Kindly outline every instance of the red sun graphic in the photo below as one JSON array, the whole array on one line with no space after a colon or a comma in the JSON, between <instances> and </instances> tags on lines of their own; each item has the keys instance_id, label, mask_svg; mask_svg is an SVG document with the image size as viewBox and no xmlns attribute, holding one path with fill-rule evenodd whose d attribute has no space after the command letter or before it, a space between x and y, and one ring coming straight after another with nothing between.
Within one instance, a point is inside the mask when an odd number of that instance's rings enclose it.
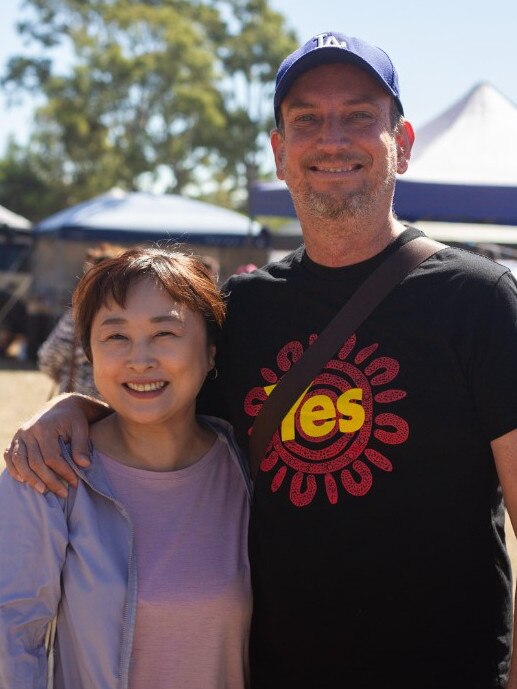
<instances>
[{"instance_id":1,"label":"red sun graphic","mask_svg":"<svg viewBox=\"0 0 517 689\"><path fill-rule=\"evenodd\" d=\"M378 355L378 343L362 348L354 355L357 336L353 335L308 387L285 416L281 426L273 437L260 466L261 472L271 472L271 490L276 493L286 481L290 481L289 498L296 507L304 507L312 502L320 485L332 505L338 502L341 486L349 495L361 497L367 494L373 485L372 467L385 472L393 471L389 458L369 445L373 438L385 445L402 444L408 439L409 429L406 420L382 407L405 397L407 392L388 386L398 376L399 364L394 358ZM277 355L278 374L266 367L260 371L266 385L251 389L244 400L244 411L251 417L257 416L265 400L285 372L302 356L304 349L300 342L294 341L285 345ZM317 336L313 335L309 339L309 346Z\"/></svg>"}]
</instances>

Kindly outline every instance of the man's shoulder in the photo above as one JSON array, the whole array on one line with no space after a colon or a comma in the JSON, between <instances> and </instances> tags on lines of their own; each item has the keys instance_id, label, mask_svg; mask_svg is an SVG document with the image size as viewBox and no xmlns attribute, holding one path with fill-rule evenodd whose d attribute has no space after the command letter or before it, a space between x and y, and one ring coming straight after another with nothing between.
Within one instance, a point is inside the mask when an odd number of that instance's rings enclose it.
<instances>
[{"instance_id":1,"label":"man's shoulder","mask_svg":"<svg viewBox=\"0 0 517 689\"><path fill-rule=\"evenodd\" d=\"M495 314L507 309L517 314L517 283L509 268L491 259L463 248L447 246L425 261L408 276L404 279L398 289L393 292L396 299L404 295L410 305L414 305L415 300L426 304L426 312L448 315L465 322L469 319L490 318Z\"/></svg>"},{"instance_id":2,"label":"man's shoulder","mask_svg":"<svg viewBox=\"0 0 517 689\"><path fill-rule=\"evenodd\" d=\"M505 273L510 273L509 268L478 252L474 248L470 249L464 246L452 246L444 243L442 249L422 263L429 275L435 269L439 272L454 272L480 278L497 280ZM418 227L406 224L406 230L401 236L401 243L405 243L419 237L426 237L425 233Z\"/></svg>"},{"instance_id":3,"label":"man's shoulder","mask_svg":"<svg viewBox=\"0 0 517 689\"><path fill-rule=\"evenodd\" d=\"M465 283L487 287L497 284L505 274L512 282L512 274L508 267L489 258L466 248L446 245L443 249L425 261L414 274L420 277L426 275L430 278L434 277L438 280L445 281L453 280L457 283Z\"/></svg>"},{"instance_id":4,"label":"man's shoulder","mask_svg":"<svg viewBox=\"0 0 517 689\"><path fill-rule=\"evenodd\" d=\"M222 290L232 302L235 298L246 297L254 293L258 293L264 288L280 283L286 282L296 269L300 263L303 252L303 247L301 247L288 254L280 260L270 262L262 267L255 270L251 273L246 273L231 276L222 286Z\"/></svg>"},{"instance_id":5,"label":"man's shoulder","mask_svg":"<svg viewBox=\"0 0 517 689\"><path fill-rule=\"evenodd\" d=\"M498 278L505 273L510 272L508 267L488 257L480 254L473 250L460 247L447 246L443 251L445 257L452 268L456 267L469 273L471 272L476 275L481 275Z\"/></svg>"}]
</instances>

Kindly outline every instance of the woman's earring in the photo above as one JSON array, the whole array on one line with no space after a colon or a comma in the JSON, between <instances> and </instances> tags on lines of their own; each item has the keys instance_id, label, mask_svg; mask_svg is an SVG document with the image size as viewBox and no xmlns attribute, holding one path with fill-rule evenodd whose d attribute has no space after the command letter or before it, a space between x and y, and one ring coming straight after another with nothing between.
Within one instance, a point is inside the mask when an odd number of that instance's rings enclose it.
<instances>
[{"instance_id":1,"label":"woman's earring","mask_svg":"<svg viewBox=\"0 0 517 689\"><path fill-rule=\"evenodd\" d=\"M207 377L208 380L213 380L217 379L218 375L218 371L216 366L215 366L208 372Z\"/></svg>"}]
</instances>

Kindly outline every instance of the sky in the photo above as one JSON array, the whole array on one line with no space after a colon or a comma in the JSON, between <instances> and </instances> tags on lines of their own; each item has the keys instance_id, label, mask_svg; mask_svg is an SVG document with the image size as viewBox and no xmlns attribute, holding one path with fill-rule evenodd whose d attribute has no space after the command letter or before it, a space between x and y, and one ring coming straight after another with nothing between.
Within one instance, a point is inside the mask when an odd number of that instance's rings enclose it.
<instances>
[{"instance_id":1,"label":"sky","mask_svg":"<svg viewBox=\"0 0 517 689\"><path fill-rule=\"evenodd\" d=\"M365 2L338 0L270 0L271 5L285 16L288 24L297 33L301 44L319 32L337 30L351 36L358 36L385 49L397 68L405 113L416 129L440 114L480 82L488 81L517 105L517 0L396 0L369 0ZM0 73L4 69L7 59L24 48L14 26L23 17L22 0L0 0ZM0 92L0 155L10 133L21 142L26 138L30 123L31 103L8 109L4 94Z\"/></svg>"}]
</instances>

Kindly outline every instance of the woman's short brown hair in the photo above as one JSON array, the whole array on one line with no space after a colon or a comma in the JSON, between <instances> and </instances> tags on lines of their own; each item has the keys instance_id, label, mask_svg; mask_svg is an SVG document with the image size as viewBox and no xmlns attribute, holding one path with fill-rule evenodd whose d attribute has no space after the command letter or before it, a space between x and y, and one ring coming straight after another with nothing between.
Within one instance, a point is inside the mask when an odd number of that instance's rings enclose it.
<instances>
[{"instance_id":1,"label":"woman's short brown hair","mask_svg":"<svg viewBox=\"0 0 517 689\"><path fill-rule=\"evenodd\" d=\"M225 316L225 304L217 286L204 265L198 258L180 251L137 247L128 250L115 258L107 259L89 269L80 280L74 292L72 301L74 312L75 324L81 344L88 358L92 359L90 340L92 323L97 312L110 301L114 300L121 307L125 307L129 289L141 279L150 278L158 285L163 287L173 300L186 306L203 317L206 325L208 341L216 344Z\"/></svg>"}]
</instances>

